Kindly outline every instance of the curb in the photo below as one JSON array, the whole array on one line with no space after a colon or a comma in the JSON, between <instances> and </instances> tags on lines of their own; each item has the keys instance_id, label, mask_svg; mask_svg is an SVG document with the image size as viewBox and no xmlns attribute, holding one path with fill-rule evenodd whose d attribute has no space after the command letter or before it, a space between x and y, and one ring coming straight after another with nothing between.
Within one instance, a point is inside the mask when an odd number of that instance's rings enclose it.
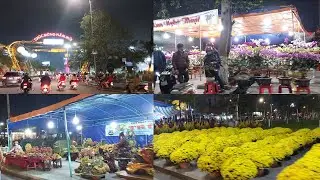
<instances>
[{"instance_id":1,"label":"curb","mask_svg":"<svg viewBox=\"0 0 320 180\"><path fill-rule=\"evenodd\" d=\"M6 167L1 167L1 171L4 175L5 174L15 177L22 179L29 180L48 180L46 179L41 178L26 174L23 174L14 170L10 169Z\"/></svg>"}]
</instances>

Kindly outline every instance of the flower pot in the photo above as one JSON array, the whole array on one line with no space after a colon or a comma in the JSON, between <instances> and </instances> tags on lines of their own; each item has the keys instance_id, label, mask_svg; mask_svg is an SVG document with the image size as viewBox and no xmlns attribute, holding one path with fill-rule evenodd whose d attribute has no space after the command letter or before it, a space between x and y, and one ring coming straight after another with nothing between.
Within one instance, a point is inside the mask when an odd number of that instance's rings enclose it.
<instances>
[{"instance_id":1,"label":"flower pot","mask_svg":"<svg viewBox=\"0 0 320 180\"><path fill-rule=\"evenodd\" d=\"M179 163L179 167L182 169L187 169L192 165L188 162L182 162L184 163Z\"/></svg>"},{"instance_id":2,"label":"flower pot","mask_svg":"<svg viewBox=\"0 0 320 180\"><path fill-rule=\"evenodd\" d=\"M173 164L171 160L170 159L166 159L165 166L172 166Z\"/></svg>"},{"instance_id":3,"label":"flower pot","mask_svg":"<svg viewBox=\"0 0 320 180\"><path fill-rule=\"evenodd\" d=\"M271 168L275 168L283 166L282 165L282 163L278 161L274 162L271 166Z\"/></svg>"},{"instance_id":4,"label":"flower pot","mask_svg":"<svg viewBox=\"0 0 320 180\"><path fill-rule=\"evenodd\" d=\"M257 78L257 81L258 85L262 86L261 85L267 86L271 84L271 80L273 79L266 77L262 78Z\"/></svg>"},{"instance_id":5,"label":"flower pot","mask_svg":"<svg viewBox=\"0 0 320 180\"><path fill-rule=\"evenodd\" d=\"M296 79L295 82L296 86L301 87L309 87L310 85L310 83L311 79Z\"/></svg>"},{"instance_id":6,"label":"flower pot","mask_svg":"<svg viewBox=\"0 0 320 180\"><path fill-rule=\"evenodd\" d=\"M279 80L280 85L285 86L290 86L291 84L292 78L288 77L280 77L278 78Z\"/></svg>"},{"instance_id":7,"label":"flower pot","mask_svg":"<svg viewBox=\"0 0 320 180\"><path fill-rule=\"evenodd\" d=\"M265 176L269 174L269 170L267 169L258 169L258 172L257 177L261 177Z\"/></svg>"},{"instance_id":8,"label":"flower pot","mask_svg":"<svg viewBox=\"0 0 320 180\"><path fill-rule=\"evenodd\" d=\"M208 178L213 180L216 179L220 179L221 177L221 173L219 171L215 171L213 172L208 174Z\"/></svg>"},{"instance_id":9,"label":"flower pot","mask_svg":"<svg viewBox=\"0 0 320 180\"><path fill-rule=\"evenodd\" d=\"M291 157L289 156L287 156L282 160L287 161L291 160Z\"/></svg>"}]
</instances>

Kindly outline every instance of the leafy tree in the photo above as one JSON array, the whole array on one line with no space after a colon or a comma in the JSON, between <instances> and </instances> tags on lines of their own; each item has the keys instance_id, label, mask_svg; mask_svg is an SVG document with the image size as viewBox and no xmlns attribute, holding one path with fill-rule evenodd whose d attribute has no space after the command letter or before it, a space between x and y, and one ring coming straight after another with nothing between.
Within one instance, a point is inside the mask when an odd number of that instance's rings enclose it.
<instances>
[{"instance_id":1,"label":"leafy tree","mask_svg":"<svg viewBox=\"0 0 320 180\"><path fill-rule=\"evenodd\" d=\"M81 25L83 32L82 39L83 43L82 47L85 51L84 57L92 57L91 53L94 49L98 52L97 59L97 67L106 68L105 65L109 63L120 65L121 63L121 58L112 58L116 56L121 57L125 56L128 52L128 48L131 40L131 36L127 29L122 27L113 19L105 12L101 11L94 11L93 14L93 29L94 33L92 35L91 26L91 19L90 15L85 15L82 20Z\"/></svg>"},{"instance_id":2,"label":"leafy tree","mask_svg":"<svg viewBox=\"0 0 320 180\"><path fill-rule=\"evenodd\" d=\"M0 65L4 65L8 67L11 67L12 66L12 62L10 57L8 56L3 55L3 54L0 50Z\"/></svg>"}]
</instances>

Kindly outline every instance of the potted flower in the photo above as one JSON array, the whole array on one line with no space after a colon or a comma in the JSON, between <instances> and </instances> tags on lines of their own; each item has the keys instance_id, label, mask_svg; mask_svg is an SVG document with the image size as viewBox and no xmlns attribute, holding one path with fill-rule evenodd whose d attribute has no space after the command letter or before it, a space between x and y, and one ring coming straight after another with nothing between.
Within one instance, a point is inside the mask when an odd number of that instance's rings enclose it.
<instances>
[{"instance_id":1,"label":"potted flower","mask_svg":"<svg viewBox=\"0 0 320 180\"><path fill-rule=\"evenodd\" d=\"M186 143L172 153L171 152L170 159L174 164L178 164L181 169L186 169L191 167L191 161L192 161L198 158L199 154L198 151L199 150L195 147L197 143L192 142L188 142Z\"/></svg>"},{"instance_id":2,"label":"potted flower","mask_svg":"<svg viewBox=\"0 0 320 180\"><path fill-rule=\"evenodd\" d=\"M226 158L223 153L222 153L218 151L214 151L209 154L211 155L201 155L197 161L197 166L201 171L208 172L210 177L213 179L217 178L221 176L220 171L221 166Z\"/></svg>"},{"instance_id":3,"label":"potted flower","mask_svg":"<svg viewBox=\"0 0 320 180\"><path fill-rule=\"evenodd\" d=\"M70 146L70 151L71 161L75 161L79 156L79 152L77 148L73 145Z\"/></svg>"}]
</instances>

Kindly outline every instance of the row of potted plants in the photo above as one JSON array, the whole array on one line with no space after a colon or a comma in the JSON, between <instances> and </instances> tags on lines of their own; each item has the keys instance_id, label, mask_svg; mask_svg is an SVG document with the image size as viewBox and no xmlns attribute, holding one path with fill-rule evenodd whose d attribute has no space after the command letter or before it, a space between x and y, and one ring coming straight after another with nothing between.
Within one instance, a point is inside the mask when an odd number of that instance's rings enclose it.
<instances>
[{"instance_id":1,"label":"row of potted plants","mask_svg":"<svg viewBox=\"0 0 320 180\"><path fill-rule=\"evenodd\" d=\"M307 152L304 156L293 164L285 168L277 177L278 180L297 179L320 179L320 164L319 166L320 158L320 144L316 144L312 146L311 150Z\"/></svg>"},{"instance_id":2,"label":"row of potted plants","mask_svg":"<svg viewBox=\"0 0 320 180\"><path fill-rule=\"evenodd\" d=\"M310 81L307 77L307 73L308 73L310 69L317 69L320 59L320 48L318 47L316 42L312 42L308 43L297 41L293 41L292 44L282 44L278 46L270 46L263 44L263 40L252 40L253 42L241 45L236 46L231 49L230 56L231 63L230 66L233 71L243 71L249 72L250 75L253 76L259 85L271 85L271 80L270 75L272 71L277 74L279 81L281 85L287 86L291 85L293 79L296 79L293 82L295 85L307 87L309 86Z\"/></svg>"},{"instance_id":3,"label":"row of potted plants","mask_svg":"<svg viewBox=\"0 0 320 180\"><path fill-rule=\"evenodd\" d=\"M284 160L296 153L302 148L307 146L316 141L320 136L320 128L312 130L308 129L302 129L292 133L291 129L283 128L276 128L265 130L258 128L251 129L249 128L242 129L236 128L213 128L213 129L178 132L169 134L163 134L156 136L154 142L155 152L157 157L166 159L171 162L180 166L180 168L185 168L190 166L190 162L196 162L198 168L214 177L221 175L224 179L249 179L264 174L266 168L276 167L281 165L280 161Z\"/></svg>"},{"instance_id":4,"label":"row of potted plants","mask_svg":"<svg viewBox=\"0 0 320 180\"><path fill-rule=\"evenodd\" d=\"M211 124L207 121L200 122L196 121L190 121L192 122L177 123L177 122L156 124L155 123L154 134L171 133L177 131L185 131L183 130L191 131L197 129L201 130L202 129L207 129L215 127L221 127L223 126L228 127L228 125L226 124L217 123ZM253 120L249 120L247 121L242 121L237 124L236 123L236 127L241 128L245 128L249 127L251 128L262 127L262 122L257 121Z\"/></svg>"}]
</instances>

